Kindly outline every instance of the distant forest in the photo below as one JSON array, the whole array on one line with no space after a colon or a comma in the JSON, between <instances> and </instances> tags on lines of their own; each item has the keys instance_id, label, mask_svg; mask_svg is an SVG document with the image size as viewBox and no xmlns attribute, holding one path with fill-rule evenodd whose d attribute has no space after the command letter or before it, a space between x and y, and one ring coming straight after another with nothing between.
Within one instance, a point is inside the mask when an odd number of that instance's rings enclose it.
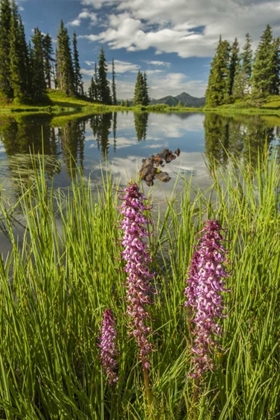
<instances>
[{"instance_id":1,"label":"distant forest","mask_svg":"<svg viewBox=\"0 0 280 420\"><path fill-rule=\"evenodd\" d=\"M220 36L215 55L211 63L208 85L206 93L206 105L209 107L216 107L222 105L244 100L248 98L263 98L269 95L279 95L280 91L280 39L273 37L271 26L268 24L261 37L255 53L253 55L251 35L247 33L245 43L242 52L240 52L237 38L236 37L232 45Z\"/></svg>"},{"instance_id":2,"label":"distant forest","mask_svg":"<svg viewBox=\"0 0 280 420\"><path fill-rule=\"evenodd\" d=\"M56 51L53 50L53 41L49 34L43 34L38 27L34 29L30 42L26 42L24 26L16 4L14 0L0 0L0 100L17 104L47 104L47 89L56 88L67 95L81 96L85 95L80 67L76 33L74 31L72 42L62 20L57 36ZM106 104L116 104L116 89L115 82L114 61L112 61L112 80L111 85L112 95L110 89L110 83L107 78L108 67L103 49L101 48L98 60L87 97L94 101L99 101Z\"/></svg>"},{"instance_id":3,"label":"distant forest","mask_svg":"<svg viewBox=\"0 0 280 420\"><path fill-rule=\"evenodd\" d=\"M26 42L24 26L15 0L0 0L0 101L7 103L20 104L48 104L47 90L53 87L70 96L85 96L93 102L99 102L110 105L117 105L115 66L112 59L112 78L110 82L107 77L108 67L103 47L101 50L93 72L88 91L85 92L80 67L76 32L71 41L67 29L61 19L55 51L53 49L53 41L49 34L43 34L37 26L34 30L30 42ZM149 105L147 77L145 73L138 72L135 85L134 100L134 105Z\"/></svg>"}]
</instances>

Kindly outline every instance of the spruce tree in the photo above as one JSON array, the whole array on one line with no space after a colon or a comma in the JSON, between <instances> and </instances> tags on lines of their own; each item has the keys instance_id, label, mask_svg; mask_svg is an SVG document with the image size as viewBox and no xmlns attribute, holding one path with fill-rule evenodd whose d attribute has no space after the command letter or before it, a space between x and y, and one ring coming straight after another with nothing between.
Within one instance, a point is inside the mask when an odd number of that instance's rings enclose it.
<instances>
[{"instance_id":1,"label":"spruce tree","mask_svg":"<svg viewBox=\"0 0 280 420\"><path fill-rule=\"evenodd\" d=\"M23 60L21 47L22 47L21 43L19 21L18 8L14 1L12 1L11 8L11 19L10 38L9 61L10 66L9 71L10 86L11 86L13 93L13 97L17 99L20 103L24 101L25 93L25 87L26 75L27 69L24 68L24 64Z\"/></svg>"},{"instance_id":2,"label":"spruce tree","mask_svg":"<svg viewBox=\"0 0 280 420\"><path fill-rule=\"evenodd\" d=\"M88 95L91 101L97 101L97 94L98 96L97 90L98 88L94 77L92 77L91 80L90 85L88 91Z\"/></svg>"},{"instance_id":3,"label":"spruce tree","mask_svg":"<svg viewBox=\"0 0 280 420\"><path fill-rule=\"evenodd\" d=\"M254 96L259 96L263 97L269 94L273 93L273 86L275 78L275 71L276 73L274 58L275 50L274 43L271 26L268 24L260 39L255 56L254 65L253 64L252 84L253 92Z\"/></svg>"},{"instance_id":4,"label":"spruce tree","mask_svg":"<svg viewBox=\"0 0 280 420\"><path fill-rule=\"evenodd\" d=\"M11 86L10 79L10 33L12 13L10 4L9 0L0 0L0 96L9 99L13 99L13 90Z\"/></svg>"},{"instance_id":5,"label":"spruce tree","mask_svg":"<svg viewBox=\"0 0 280 420\"><path fill-rule=\"evenodd\" d=\"M116 89L115 76L115 69L114 60L112 60L112 103L113 105L117 105Z\"/></svg>"},{"instance_id":6,"label":"spruce tree","mask_svg":"<svg viewBox=\"0 0 280 420\"><path fill-rule=\"evenodd\" d=\"M74 80L74 91L76 95L83 95L83 85L81 72L79 60L79 55L77 47L77 39L76 32L74 32L73 35L73 60Z\"/></svg>"},{"instance_id":7,"label":"spruce tree","mask_svg":"<svg viewBox=\"0 0 280 420\"><path fill-rule=\"evenodd\" d=\"M39 102L45 99L46 95L46 84L44 66L43 38L44 38L41 32L38 28L35 28L33 37L32 35L33 51L31 63L32 69L32 96L35 102Z\"/></svg>"},{"instance_id":8,"label":"spruce tree","mask_svg":"<svg viewBox=\"0 0 280 420\"><path fill-rule=\"evenodd\" d=\"M271 85L271 89L270 93L273 94L278 95L280 92L280 38L276 38L273 42L273 54L272 58L273 76Z\"/></svg>"},{"instance_id":9,"label":"spruce tree","mask_svg":"<svg viewBox=\"0 0 280 420\"><path fill-rule=\"evenodd\" d=\"M220 36L218 44L215 55L211 63L208 85L206 92L206 105L210 107L216 107L221 105L227 102L228 98L229 63L230 53L230 47L229 43Z\"/></svg>"},{"instance_id":10,"label":"spruce tree","mask_svg":"<svg viewBox=\"0 0 280 420\"><path fill-rule=\"evenodd\" d=\"M252 43L249 33L245 34L245 44L243 48L243 52L240 55L240 59L237 65L233 88L233 95L234 99L244 99L245 96L251 93L251 82L252 70L253 54L251 45Z\"/></svg>"},{"instance_id":11,"label":"spruce tree","mask_svg":"<svg viewBox=\"0 0 280 420\"><path fill-rule=\"evenodd\" d=\"M146 73L142 73L138 71L137 77L135 85L133 103L135 105L140 105L145 106L149 105L150 99L149 101L148 89L147 78Z\"/></svg>"},{"instance_id":12,"label":"spruce tree","mask_svg":"<svg viewBox=\"0 0 280 420\"><path fill-rule=\"evenodd\" d=\"M145 72L144 71L143 78L143 100L142 105L147 106L149 105L150 101L148 93L148 87L147 76Z\"/></svg>"},{"instance_id":13,"label":"spruce tree","mask_svg":"<svg viewBox=\"0 0 280 420\"><path fill-rule=\"evenodd\" d=\"M57 38L56 61L56 84L58 88L63 92L68 95L73 95L75 91L74 86L74 72L70 45L70 41L67 29L65 28L62 20L61 20L59 32Z\"/></svg>"},{"instance_id":14,"label":"spruce tree","mask_svg":"<svg viewBox=\"0 0 280 420\"><path fill-rule=\"evenodd\" d=\"M239 47L237 38L236 37L232 45L231 50L229 66L228 88L229 101L233 101L233 88L235 79L237 75L237 73L239 66Z\"/></svg>"},{"instance_id":15,"label":"spruce tree","mask_svg":"<svg viewBox=\"0 0 280 420\"><path fill-rule=\"evenodd\" d=\"M45 76L46 86L49 89L51 89L51 83L53 75L53 69L54 61L53 54L54 54L51 36L47 33L43 38L43 42L42 46L43 46L44 67L44 72Z\"/></svg>"},{"instance_id":16,"label":"spruce tree","mask_svg":"<svg viewBox=\"0 0 280 420\"><path fill-rule=\"evenodd\" d=\"M107 79L107 72L108 68L104 50L105 49L101 48L98 61L98 77L97 83L98 89L98 100L105 104L111 104L111 97L109 83Z\"/></svg>"}]
</instances>

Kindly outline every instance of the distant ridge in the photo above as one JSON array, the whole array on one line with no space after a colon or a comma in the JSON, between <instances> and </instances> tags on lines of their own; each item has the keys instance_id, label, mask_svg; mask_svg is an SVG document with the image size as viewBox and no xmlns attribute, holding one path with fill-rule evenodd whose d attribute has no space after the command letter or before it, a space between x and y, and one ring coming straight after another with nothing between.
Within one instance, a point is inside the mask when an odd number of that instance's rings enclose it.
<instances>
[{"instance_id":1,"label":"distant ridge","mask_svg":"<svg viewBox=\"0 0 280 420\"><path fill-rule=\"evenodd\" d=\"M150 104L166 104L170 106L177 106L180 102L182 106L191 107L201 107L205 105L205 99L204 97L200 98L194 97L185 92L182 92L182 93L176 96L171 96L171 95L158 99L152 99L150 100Z\"/></svg>"}]
</instances>

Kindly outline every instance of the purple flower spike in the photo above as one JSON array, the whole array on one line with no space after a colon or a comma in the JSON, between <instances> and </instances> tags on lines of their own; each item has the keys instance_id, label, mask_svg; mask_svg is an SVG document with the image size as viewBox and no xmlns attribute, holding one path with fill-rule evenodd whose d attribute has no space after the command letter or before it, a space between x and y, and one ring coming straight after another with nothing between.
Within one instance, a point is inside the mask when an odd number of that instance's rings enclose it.
<instances>
[{"instance_id":1,"label":"purple flower spike","mask_svg":"<svg viewBox=\"0 0 280 420\"><path fill-rule=\"evenodd\" d=\"M150 284L150 280L154 275L149 270L149 265L151 261L151 257L147 249L147 244L143 239L149 235L144 226L150 223L142 213L146 210L150 210L150 207L144 205L144 201L147 198L140 192L137 184L129 184L124 191L123 202L121 206L121 213L123 216L121 227L124 233L122 243L124 250L122 253L123 260L126 261L125 270L128 274L126 282L127 288L126 296L128 305L127 308L127 313L131 319L132 334L135 338L140 349L140 359L144 369L149 369L148 355L151 351L152 347L148 339L151 329L146 325L146 321L149 317L149 313L146 309L146 304L151 304L150 297L153 292Z\"/></svg>"},{"instance_id":2,"label":"purple flower spike","mask_svg":"<svg viewBox=\"0 0 280 420\"><path fill-rule=\"evenodd\" d=\"M118 381L117 372L117 366L116 356L117 358L116 339L117 335L115 325L115 321L112 313L110 309L105 309L102 322L102 328L100 342L99 347L101 348L100 357L102 365L104 371L107 375L109 384L112 384Z\"/></svg>"},{"instance_id":3,"label":"purple flower spike","mask_svg":"<svg viewBox=\"0 0 280 420\"><path fill-rule=\"evenodd\" d=\"M190 306L193 311L193 316L192 321L194 326L192 331L194 338L193 347L192 347L194 370L190 376L197 378L201 376L205 371L214 369L212 355L216 348L221 348L218 344L218 338L222 332L221 328L217 323L219 319L224 318L221 292L230 291L224 287L223 278L229 277L224 267L226 251L222 245L223 237L221 234L222 229L218 221L212 220L208 220L205 224L199 243L192 258L187 281L187 286L184 293L187 299L184 306Z\"/></svg>"}]
</instances>

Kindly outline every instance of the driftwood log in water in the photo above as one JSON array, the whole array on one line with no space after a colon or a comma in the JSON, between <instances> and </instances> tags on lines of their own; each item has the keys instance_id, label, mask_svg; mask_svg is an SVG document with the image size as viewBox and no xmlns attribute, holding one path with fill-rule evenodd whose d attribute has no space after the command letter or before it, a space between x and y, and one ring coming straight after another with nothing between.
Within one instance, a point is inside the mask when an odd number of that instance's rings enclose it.
<instances>
[{"instance_id":1,"label":"driftwood log in water","mask_svg":"<svg viewBox=\"0 0 280 420\"><path fill-rule=\"evenodd\" d=\"M168 182L171 178L167 172L163 172L158 168L164 167L165 163L169 163L173 160L180 155L180 149L176 149L173 153L170 149L164 149L156 155L152 155L148 158L142 160L142 166L139 172L140 179L145 181L148 186L152 186L155 178L162 182Z\"/></svg>"}]
</instances>

